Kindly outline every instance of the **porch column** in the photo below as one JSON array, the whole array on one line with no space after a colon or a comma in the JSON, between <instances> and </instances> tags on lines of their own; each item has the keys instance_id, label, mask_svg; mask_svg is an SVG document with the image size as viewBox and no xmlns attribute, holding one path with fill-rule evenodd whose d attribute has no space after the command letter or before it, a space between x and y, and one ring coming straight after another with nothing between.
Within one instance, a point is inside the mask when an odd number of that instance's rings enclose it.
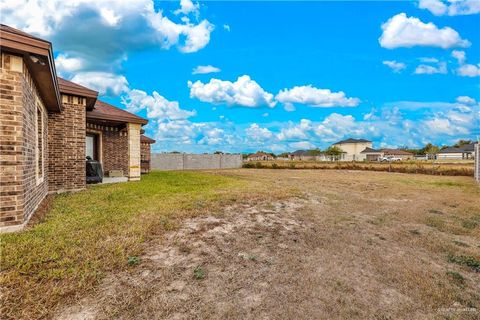
<instances>
[{"instance_id":1,"label":"porch column","mask_svg":"<svg viewBox=\"0 0 480 320\"><path fill-rule=\"evenodd\" d=\"M128 151L129 165L128 176L129 180L140 180L140 176L141 172L140 167L141 150L140 139L140 135L141 125L139 124L127 123L128 137Z\"/></svg>"}]
</instances>

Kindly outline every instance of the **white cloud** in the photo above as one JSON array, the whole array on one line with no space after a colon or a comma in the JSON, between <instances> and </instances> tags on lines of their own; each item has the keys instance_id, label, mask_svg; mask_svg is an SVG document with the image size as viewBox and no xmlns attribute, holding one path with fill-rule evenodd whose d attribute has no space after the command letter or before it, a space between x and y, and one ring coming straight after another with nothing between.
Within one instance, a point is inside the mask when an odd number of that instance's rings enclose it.
<instances>
[{"instance_id":1,"label":"white cloud","mask_svg":"<svg viewBox=\"0 0 480 320\"><path fill-rule=\"evenodd\" d=\"M453 50L451 54L453 58L455 58L459 64L463 64L464 63L466 59L466 55L465 51L457 50Z\"/></svg>"},{"instance_id":2,"label":"white cloud","mask_svg":"<svg viewBox=\"0 0 480 320\"><path fill-rule=\"evenodd\" d=\"M406 64L404 63L398 62L394 60L386 60L382 62L382 63L392 69L394 72L399 73L406 68Z\"/></svg>"},{"instance_id":3,"label":"white cloud","mask_svg":"<svg viewBox=\"0 0 480 320\"><path fill-rule=\"evenodd\" d=\"M263 106L274 107L276 103L273 98L273 95L267 92L256 82L247 75L242 75L234 82L221 80L212 78L208 83L203 83L199 81L194 82L188 81L188 86L190 89L190 97L198 99L202 101L217 104L226 104L232 106L241 106L253 108Z\"/></svg>"},{"instance_id":4,"label":"white cloud","mask_svg":"<svg viewBox=\"0 0 480 320\"><path fill-rule=\"evenodd\" d=\"M261 128L258 124L254 123L248 127L245 131L247 138L248 138L255 141L263 141L267 140L272 139L273 135L273 134L269 129L265 128Z\"/></svg>"},{"instance_id":5,"label":"white cloud","mask_svg":"<svg viewBox=\"0 0 480 320\"><path fill-rule=\"evenodd\" d=\"M309 141L298 141L300 142L295 142L289 143L289 147L293 149L300 149L304 150L317 148L315 147L317 146Z\"/></svg>"},{"instance_id":6,"label":"white cloud","mask_svg":"<svg viewBox=\"0 0 480 320\"><path fill-rule=\"evenodd\" d=\"M276 100L286 105L287 112L288 110L294 103L303 104L315 107L355 107L359 105L360 101L358 98L352 98L346 97L345 93L341 91L339 92L333 92L328 89L320 89L316 88L311 85L306 86L296 86L290 89L281 90L276 96Z\"/></svg>"},{"instance_id":7,"label":"white cloud","mask_svg":"<svg viewBox=\"0 0 480 320\"><path fill-rule=\"evenodd\" d=\"M476 65L470 64L464 64L457 69L457 74L464 77L476 77L480 76L480 64Z\"/></svg>"},{"instance_id":8,"label":"white cloud","mask_svg":"<svg viewBox=\"0 0 480 320\"><path fill-rule=\"evenodd\" d=\"M180 9L175 10L175 12L174 13L178 15L181 14L187 15L191 13L198 13L199 8L199 4L197 3L194 4L191 0L180 0Z\"/></svg>"},{"instance_id":9,"label":"white cloud","mask_svg":"<svg viewBox=\"0 0 480 320\"><path fill-rule=\"evenodd\" d=\"M197 11L195 22L191 22L185 12L192 13L193 7L199 9L197 5L190 6L190 1L182 1L179 15L170 17L152 0L118 1L79 0L72 1L56 0L43 1L39 0L18 1L14 0L2 0L0 3L3 23L40 37L46 38L54 44L54 49L66 58L70 59L78 59L82 61L81 71L100 71L113 73L118 72L130 52L138 51L150 48L160 47L167 49L174 47L185 53L195 52L205 47L210 42L210 35L215 26L206 19L200 19ZM66 73L65 77L72 77L74 71L68 71L68 65L63 70L61 62L59 69Z\"/></svg>"},{"instance_id":10,"label":"white cloud","mask_svg":"<svg viewBox=\"0 0 480 320\"><path fill-rule=\"evenodd\" d=\"M231 29L230 26L231 25L226 24L223 25L224 30L228 31L229 33Z\"/></svg>"},{"instance_id":11,"label":"white cloud","mask_svg":"<svg viewBox=\"0 0 480 320\"><path fill-rule=\"evenodd\" d=\"M341 115L337 113L332 113L324 119L321 123L317 125L314 129L315 134L323 140L329 142L334 142L346 136L361 136L365 134L365 130L364 130L362 125L358 123L353 116L349 115Z\"/></svg>"},{"instance_id":12,"label":"white cloud","mask_svg":"<svg viewBox=\"0 0 480 320\"><path fill-rule=\"evenodd\" d=\"M59 74L62 74L70 72L75 72L83 68L84 64L83 60L79 58L71 58L64 54L58 54L55 60L56 69Z\"/></svg>"},{"instance_id":13,"label":"white cloud","mask_svg":"<svg viewBox=\"0 0 480 320\"><path fill-rule=\"evenodd\" d=\"M178 24L174 22L160 12L151 11L147 15L147 19L149 23L157 32L157 37L162 47L167 49L176 44L181 52L190 53L198 51L206 46L210 40L210 34L214 29L214 25L207 20L203 20L198 24L193 24L186 20L184 24ZM181 36L185 38L183 45L180 40Z\"/></svg>"},{"instance_id":14,"label":"white cloud","mask_svg":"<svg viewBox=\"0 0 480 320\"><path fill-rule=\"evenodd\" d=\"M466 64L466 54L464 51L460 51L454 50L451 55L456 59L457 59L459 66L455 71L457 75L464 77L476 77L480 76L480 64L475 65L473 64Z\"/></svg>"},{"instance_id":15,"label":"white cloud","mask_svg":"<svg viewBox=\"0 0 480 320\"><path fill-rule=\"evenodd\" d=\"M135 89L130 91L122 98L122 102L130 112L138 112L141 110L146 109L148 118L152 119L171 120L183 120L196 115L196 111L192 109L192 111L181 109L177 101L170 101L165 98L155 91L150 96L144 91Z\"/></svg>"},{"instance_id":16,"label":"white cloud","mask_svg":"<svg viewBox=\"0 0 480 320\"><path fill-rule=\"evenodd\" d=\"M476 0L450 0L446 1L440 0L419 0L419 8L425 9L429 10L432 14L439 16L444 15L454 16L459 15L467 15L480 13L480 1Z\"/></svg>"},{"instance_id":17,"label":"white cloud","mask_svg":"<svg viewBox=\"0 0 480 320\"><path fill-rule=\"evenodd\" d=\"M308 137L308 132L312 130L312 121L311 121L307 119L301 119L300 123L297 125L292 124L294 123L289 122L288 126L286 128L282 128L280 132L277 136L278 141L289 141L297 139L307 139Z\"/></svg>"},{"instance_id":18,"label":"white cloud","mask_svg":"<svg viewBox=\"0 0 480 320\"><path fill-rule=\"evenodd\" d=\"M414 72L416 74L445 74L449 71L447 71L447 66L445 62L442 62L437 65L438 66L426 65L423 64L418 66L417 67Z\"/></svg>"},{"instance_id":19,"label":"white cloud","mask_svg":"<svg viewBox=\"0 0 480 320\"><path fill-rule=\"evenodd\" d=\"M432 57L424 57L420 58L420 61L426 63L437 63L440 61L436 58Z\"/></svg>"},{"instance_id":20,"label":"white cloud","mask_svg":"<svg viewBox=\"0 0 480 320\"><path fill-rule=\"evenodd\" d=\"M445 49L453 47L466 47L470 46L470 42L461 38L457 31L449 27L439 28L434 23L424 23L419 19L415 17L407 17L406 13L401 13L394 16L382 25L383 32L379 40L380 45L385 48L392 49L402 47L424 46L437 47Z\"/></svg>"},{"instance_id":21,"label":"white cloud","mask_svg":"<svg viewBox=\"0 0 480 320\"><path fill-rule=\"evenodd\" d=\"M466 96L458 96L456 99L457 102L462 104L471 105L475 105L477 103L476 100L470 97Z\"/></svg>"},{"instance_id":22,"label":"white cloud","mask_svg":"<svg viewBox=\"0 0 480 320\"><path fill-rule=\"evenodd\" d=\"M117 96L125 92L129 91L128 82L126 78L122 75L118 75L113 73L105 72L100 72L93 71L89 72L79 72L75 74L71 81L92 89L98 91L100 95L104 95Z\"/></svg>"},{"instance_id":23,"label":"white cloud","mask_svg":"<svg viewBox=\"0 0 480 320\"><path fill-rule=\"evenodd\" d=\"M192 70L192 74L202 74L217 73L221 71L222 70L218 68L211 65L207 65L205 66L199 65Z\"/></svg>"}]
</instances>

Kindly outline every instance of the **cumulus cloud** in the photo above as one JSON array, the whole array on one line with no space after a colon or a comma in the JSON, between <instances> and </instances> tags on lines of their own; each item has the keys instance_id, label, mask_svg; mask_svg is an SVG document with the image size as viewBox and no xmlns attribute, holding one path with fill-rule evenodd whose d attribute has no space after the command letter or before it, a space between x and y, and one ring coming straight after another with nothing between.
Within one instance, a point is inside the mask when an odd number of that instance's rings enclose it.
<instances>
[{"instance_id":1,"label":"cumulus cloud","mask_svg":"<svg viewBox=\"0 0 480 320\"><path fill-rule=\"evenodd\" d=\"M456 74L463 77L476 77L480 76L480 64L474 65L476 64L466 64L466 54L464 51L460 51L454 50L451 55L456 59L459 65L459 66L455 71Z\"/></svg>"},{"instance_id":2,"label":"cumulus cloud","mask_svg":"<svg viewBox=\"0 0 480 320\"><path fill-rule=\"evenodd\" d=\"M475 65L471 64L463 64L465 65L461 65L457 70L457 74L464 77L476 77L480 76L480 64Z\"/></svg>"},{"instance_id":3,"label":"cumulus cloud","mask_svg":"<svg viewBox=\"0 0 480 320\"><path fill-rule=\"evenodd\" d=\"M188 86L190 89L190 97L198 99L201 101L217 104L226 104L230 106L240 106L253 108L263 106L274 107L276 103L272 94L267 92L256 82L247 75L239 76L235 82L221 80L212 78L208 83L203 83L199 81L194 82L188 81Z\"/></svg>"},{"instance_id":4,"label":"cumulus cloud","mask_svg":"<svg viewBox=\"0 0 480 320\"><path fill-rule=\"evenodd\" d=\"M80 58L74 58L64 54L58 54L55 60L56 69L59 74L63 74L73 72L75 72L82 69L84 65L85 62Z\"/></svg>"},{"instance_id":5,"label":"cumulus cloud","mask_svg":"<svg viewBox=\"0 0 480 320\"><path fill-rule=\"evenodd\" d=\"M457 102L461 104L469 105L473 105L477 104L477 101L475 99L468 96L458 96L456 99Z\"/></svg>"},{"instance_id":6,"label":"cumulus cloud","mask_svg":"<svg viewBox=\"0 0 480 320\"><path fill-rule=\"evenodd\" d=\"M148 118L152 119L173 120L183 120L196 115L196 111L192 109L192 111L181 109L177 101L170 101L165 98L155 91L150 96L144 91L135 89L128 92L128 94L122 97L122 102L128 110L135 113L146 108Z\"/></svg>"},{"instance_id":7,"label":"cumulus cloud","mask_svg":"<svg viewBox=\"0 0 480 320\"><path fill-rule=\"evenodd\" d=\"M455 58L459 64L463 64L464 63L466 59L466 55L465 51L457 50L453 50L451 54L453 58Z\"/></svg>"},{"instance_id":8,"label":"cumulus cloud","mask_svg":"<svg viewBox=\"0 0 480 320\"><path fill-rule=\"evenodd\" d=\"M392 69L394 72L399 73L406 68L406 64L404 63L398 62L394 60L386 60L382 62L382 63Z\"/></svg>"},{"instance_id":9,"label":"cumulus cloud","mask_svg":"<svg viewBox=\"0 0 480 320\"><path fill-rule=\"evenodd\" d=\"M231 25L226 24L223 25L224 30L228 31L229 33L231 29L230 26Z\"/></svg>"},{"instance_id":10,"label":"cumulus cloud","mask_svg":"<svg viewBox=\"0 0 480 320\"><path fill-rule=\"evenodd\" d=\"M82 85L89 88L96 90L101 95L117 96L125 92L129 92L128 82L126 78L122 75L118 75L113 73L105 72L97 72L94 71L90 72L79 72L75 74L71 81Z\"/></svg>"},{"instance_id":11,"label":"cumulus cloud","mask_svg":"<svg viewBox=\"0 0 480 320\"><path fill-rule=\"evenodd\" d=\"M207 66L199 65L192 70L192 74L202 74L217 73L221 71L222 70L218 68L211 65L205 65Z\"/></svg>"},{"instance_id":12,"label":"cumulus cloud","mask_svg":"<svg viewBox=\"0 0 480 320\"><path fill-rule=\"evenodd\" d=\"M439 47L445 49L453 47L466 47L470 46L470 42L461 38L458 32L449 27L439 28L434 23L425 23L415 17L408 17L405 13L401 13L394 16L382 25L383 32L379 40L380 45L385 48L392 49L402 47L424 46L435 47Z\"/></svg>"},{"instance_id":13,"label":"cumulus cloud","mask_svg":"<svg viewBox=\"0 0 480 320\"><path fill-rule=\"evenodd\" d=\"M442 62L435 66L422 64L416 67L415 71L413 72L416 74L445 74L449 71L447 71L447 66L445 62Z\"/></svg>"},{"instance_id":14,"label":"cumulus cloud","mask_svg":"<svg viewBox=\"0 0 480 320\"><path fill-rule=\"evenodd\" d=\"M307 139L309 131L313 130L312 125L312 121L307 119L301 119L298 125L292 124L294 123L289 122L287 127L281 129L281 130L277 137L279 141L289 141L297 139Z\"/></svg>"},{"instance_id":15,"label":"cumulus cloud","mask_svg":"<svg viewBox=\"0 0 480 320\"><path fill-rule=\"evenodd\" d=\"M54 45L55 51L60 53L59 69L67 76L73 76L73 72L79 71L98 71L114 73L120 71L122 62L128 57L128 53L156 47L167 49L175 47L181 52L188 53L199 51L210 42L210 35L215 26L207 20L196 16L195 22L191 21L187 15L200 8L189 1L182 1L177 15L169 16L151 0L119 1L104 1L82 0L71 1L55 0L44 1L38 0L21 1L11 0L1 0L2 23L6 24L51 41ZM71 59L77 59L82 61L81 69L76 70L71 65L75 61Z\"/></svg>"},{"instance_id":16,"label":"cumulus cloud","mask_svg":"<svg viewBox=\"0 0 480 320\"><path fill-rule=\"evenodd\" d=\"M191 13L198 13L199 8L199 4L197 3L194 4L191 0L180 0L180 8L174 11L175 14L182 14L187 15Z\"/></svg>"},{"instance_id":17,"label":"cumulus cloud","mask_svg":"<svg viewBox=\"0 0 480 320\"><path fill-rule=\"evenodd\" d=\"M273 134L269 129L260 127L258 124L254 123L248 127L245 131L247 138L251 139L255 141L263 141L267 140L272 139L273 135Z\"/></svg>"},{"instance_id":18,"label":"cumulus cloud","mask_svg":"<svg viewBox=\"0 0 480 320\"><path fill-rule=\"evenodd\" d=\"M480 1L476 0L450 0L446 1L440 0L419 0L419 8L429 10L433 14L438 16L447 15L451 16L462 15L467 15L480 13Z\"/></svg>"},{"instance_id":19,"label":"cumulus cloud","mask_svg":"<svg viewBox=\"0 0 480 320\"><path fill-rule=\"evenodd\" d=\"M355 107L359 105L360 101L358 98L354 98L346 97L345 93L341 91L337 92L333 92L328 89L322 89L316 88L311 85L305 86L296 86L290 89L282 89L276 96L276 100L284 104L287 110L292 107L294 103L308 105L314 107Z\"/></svg>"}]
</instances>

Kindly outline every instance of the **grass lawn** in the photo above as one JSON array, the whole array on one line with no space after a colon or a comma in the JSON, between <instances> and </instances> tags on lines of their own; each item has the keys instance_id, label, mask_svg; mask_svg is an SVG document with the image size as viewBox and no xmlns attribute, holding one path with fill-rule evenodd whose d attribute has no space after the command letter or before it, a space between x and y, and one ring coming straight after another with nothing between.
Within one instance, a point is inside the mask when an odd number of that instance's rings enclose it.
<instances>
[{"instance_id":1,"label":"grass lawn","mask_svg":"<svg viewBox=\"0 0 480 320\"><path fill-rule=\"evenodd\" d=\"M268 188L255 182L232 177L190 172L153 172L142 177L142 181L118 184L93 186L82 192L54 196L51 207L42 222L23 232L1 235L1 285L2 289L1 306L2 318L36 318L49 316L58 304L72 301L95 287L107 272L126 269L137 263L145 242L151 237L176 227L182 218L209 213L215 213L221 206L242 201L250 201L268 193Z\"/></svg>"}]
</instances>

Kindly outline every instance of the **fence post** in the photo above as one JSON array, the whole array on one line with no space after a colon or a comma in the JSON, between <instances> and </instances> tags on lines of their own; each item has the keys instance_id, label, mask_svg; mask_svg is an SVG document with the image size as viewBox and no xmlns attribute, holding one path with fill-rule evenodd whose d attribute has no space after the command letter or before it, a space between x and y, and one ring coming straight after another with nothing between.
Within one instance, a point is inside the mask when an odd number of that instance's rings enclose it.
<instances>
[{"instance_id":1,"label":"fence post","mask_svg":"<svg viewBox=\"0 0 480 320\"><path fill-rule=\"evenodd\" d=\"M474 174L475 180L478 182L476 183L480 183L480 143L478 143L473 146L475 146L474 151L475 165Z\"/></svg>"}]
</instances>

